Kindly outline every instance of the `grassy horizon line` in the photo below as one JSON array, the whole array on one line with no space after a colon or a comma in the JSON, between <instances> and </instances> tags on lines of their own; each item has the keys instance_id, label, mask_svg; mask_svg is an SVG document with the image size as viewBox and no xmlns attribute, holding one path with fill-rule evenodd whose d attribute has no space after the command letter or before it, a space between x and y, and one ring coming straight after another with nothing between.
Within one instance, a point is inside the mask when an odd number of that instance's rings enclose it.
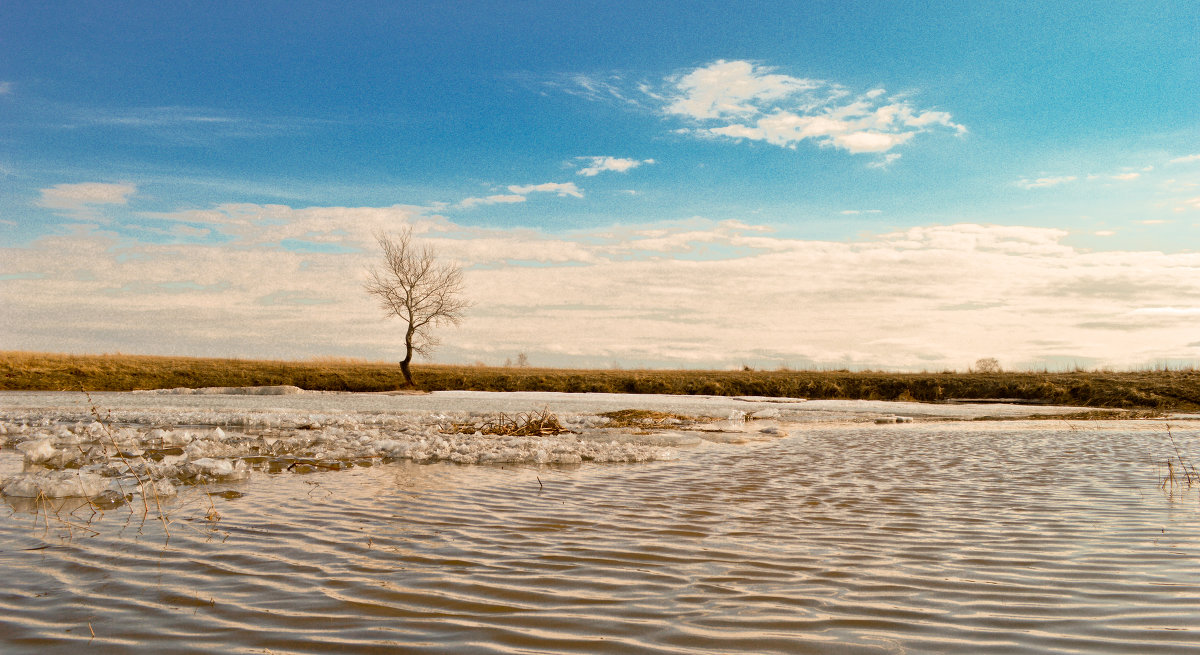
<instances>
[{"instance_id":1,"label":"grassy horizon line","mask_svg":"<svg viewBox=\"0 0 1200 655\"><path fill-rule=\"evenodd\" d=\"M435 362L413 363L414 367L435 368L481 368L488 369L599 372L617 371L638 372L708 372L719 373L751 371L756 372L811 373L859 373L909 375L942 375L988 373L969 367L965 371L953 368L910 370L885 367L850 367L834 365L806 367L794 367L785 363L772 367L754 367L743 364L721 368L696 368L621 366L615 364L608 367L567 367L506 364L491 364L477 361L470 364L441 363ZM14 350L0 350L0 358L19 357L54 359L116 358L242 362L287 365L309 365L398 366L398 362L350 356L318 355L293 359L282 359L228 356L157 355L116 351L109 353L72 353ZM1187 372L1200 371L1200 367L1192 364L1163 362L1123 368L1108 366L1088 367L1078 364L1062 368L1036 367L1028 368L1012 367L993 372L1011 374L1057 374L1070 373L1131 374L1153 372Z\"/></svg>"},{"instance_id":2,"label":"grassy horizon line","mask_svg":"<svg viewBox=\"0 0 1200 655\"><path fill-rule=\"evenodd\" d=\"M830 370L575 369L437 364L413 365L417 385L421 390L540 391L782 397L940 402L975 399L984 400L1014 399L1026 402L1106 408L1157 410L1200 410L1200 371L1191 368L1130 371L1099 371L901 372ZM0 390L31 391L125 391L145 389L290 385L310 390L374 392L401 389L404 381L398 364L327 356L295 361L115 354L93 355L0 351Z\"/></svg>"}]
</instances>

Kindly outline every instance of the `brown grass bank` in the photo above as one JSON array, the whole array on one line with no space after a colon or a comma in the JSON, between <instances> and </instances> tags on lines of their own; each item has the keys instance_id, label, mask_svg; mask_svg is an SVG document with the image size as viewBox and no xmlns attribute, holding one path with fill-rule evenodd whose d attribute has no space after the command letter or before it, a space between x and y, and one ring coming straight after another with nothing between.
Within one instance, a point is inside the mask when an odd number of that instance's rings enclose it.
<instances>
[{"instance_id":1,"label":"brown grass bank","mask_svg":"<svg viewBox=\"0 0 1200 655\"><path fill-rule=\"evenodd\" d=\"M412 368L419 387L426 390L537 391L743 395L831 399L914 400L932 402L977 399L1077 405L1090 407L1165 410L1200 410L1200 370L1106 372L901 373L829 371L584 370L430 365L417 365ZM312 390L353 391L385 391L399 389L404 382L398 365L350 360L271 361L124 355L71 355L0 351L0 390L71 390L108 391L184 387L291 385Z\"/></svg>"}]
</instances>

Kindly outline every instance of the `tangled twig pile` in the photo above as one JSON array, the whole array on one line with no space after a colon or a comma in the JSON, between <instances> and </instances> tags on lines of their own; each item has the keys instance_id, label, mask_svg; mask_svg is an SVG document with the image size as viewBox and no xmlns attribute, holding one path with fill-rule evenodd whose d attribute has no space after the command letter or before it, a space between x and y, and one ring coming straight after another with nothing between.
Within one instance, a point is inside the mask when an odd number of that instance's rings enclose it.
<instances>
[{"instance_id":1,"label":"tangled twig pile","mask_svg":"<svg viewBox=\"0 0 1200 655\"><path fill-rule=\"evenodd\" d=\"M477 432L487 435L506 436L550 436L570 432L559 423L558 417L547 410L539 412L519 413L511 416L502 412L496 417L480 422L453 423L451 432L461 434L473 434Z\"/></svg>"}]
</instances>

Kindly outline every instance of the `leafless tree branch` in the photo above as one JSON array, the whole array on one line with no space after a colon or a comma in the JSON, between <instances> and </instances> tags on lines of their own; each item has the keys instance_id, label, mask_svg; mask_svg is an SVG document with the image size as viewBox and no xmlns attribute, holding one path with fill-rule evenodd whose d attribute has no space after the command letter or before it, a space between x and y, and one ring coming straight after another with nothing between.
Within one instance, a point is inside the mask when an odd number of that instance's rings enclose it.
<instances>
[{"instance_id":1,"label":"leafless tree branch","mask_svg":"<svg viewBox=\"0 0 1200 655\"><path fill-rule=\"evenodd\" d=\"M376 239L383 254L383 264L369 269L365 290L377 298L386 315L400 318L406 324L405 337L406 354L400 365L407 384L414 385L409 366L414 352L427 357L439 343L432 333L433 327L458 324L469 304L462 296L464 287L461 267L453 263L439 261L435 251L427 245L414 243L411 228L406 228L397 235L376 234Z\"/></svg>"}]
</instances>

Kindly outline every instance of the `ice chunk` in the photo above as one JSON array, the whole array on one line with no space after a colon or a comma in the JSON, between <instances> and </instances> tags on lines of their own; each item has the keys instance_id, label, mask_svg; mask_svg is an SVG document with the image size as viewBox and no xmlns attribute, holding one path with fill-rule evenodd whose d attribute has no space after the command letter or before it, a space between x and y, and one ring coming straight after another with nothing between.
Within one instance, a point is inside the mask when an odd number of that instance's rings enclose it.
<instances>
[{"instance_id":1,"label":"ice chunk","mask_svg":"<svg viewBox=\"0 0 1200 655\"><path fill-rule=\"evenodd\" d=\"M37 440L27 441L16 446L17 449L24 453L25 460L30 463L43 463L53 458L60 453L54 448L51 439L46 438Z\"/></svg>"},{"instance_id":2,"label":"ice chunk","mask_svg":"<svg viewBox=\"0 0 1200 655\"><path fill-rule=\"evenodd\" d=\"M229 445L218 441L202 440L195 440L188 445L184 450L184 454L192 461L205 458L228 457L236 454L236 449Z\"/></svg>"},{"instance_id":3,"label":"ice chunk","mask_svg":"<svg viewBox=\"0 0 1200 655\"><path fill-rule=\"evenodd\" d=\"M164 447L178 447L185 446L194 440L192 433L188 431L180 431L173 430L166 431L162 438L162 443Z\"/></svg>"},{"instance_id":4,"label":"ice chunk","mask_svg":"<svg viewBox=\"0 0 1200 655\"><path fill-rule=\"evenodd\" d=\"M63 470L65 471L47 471L14 475L4 479L0 485L0 492L7 496L34 498L41 496L49 498L56 498L76 496L95 497L110 489L110 480L92 472Z\"/></svg>"},{"instance_id":5,"label":"ice chunk","mask_svg":"<svg viewBox=\"0 0 1200 655\"><path fill-rule=\"evenodd\" d=\"M225 480L240 480L248 477L250 470L248 464L243 460L236 460L209 458L203 458L186 463L180 471L186 476L192 478L209 478Z\"/></svg>"},{"instance_id":6,"label":"ice chunk","mask_svg":"<svg viewBox=\"0 0 1200 655\"><path fill-rule=\"evenodd\" d=\"M605 430L592 430L584 431L577 436L580 440L598 441L609 443L629 443L650 446L692 446L700 443L701 439L697 434L679 431L662 431L646 434L631 433L621 430L609 429Z\"/></svg>"},{"instance_id":7,"label":"ice chunk","mask_svg":"<svg viewBox=\"0 0 1200 655\"><path fill-rule=\"evenodd\" d=\"M148 491L151 495L155 495L161 498L165 497L169 497L177 495L177 489L171 481L166 479L160 479L155 481L152 487Z\"/></svg>"}]
</instances>

